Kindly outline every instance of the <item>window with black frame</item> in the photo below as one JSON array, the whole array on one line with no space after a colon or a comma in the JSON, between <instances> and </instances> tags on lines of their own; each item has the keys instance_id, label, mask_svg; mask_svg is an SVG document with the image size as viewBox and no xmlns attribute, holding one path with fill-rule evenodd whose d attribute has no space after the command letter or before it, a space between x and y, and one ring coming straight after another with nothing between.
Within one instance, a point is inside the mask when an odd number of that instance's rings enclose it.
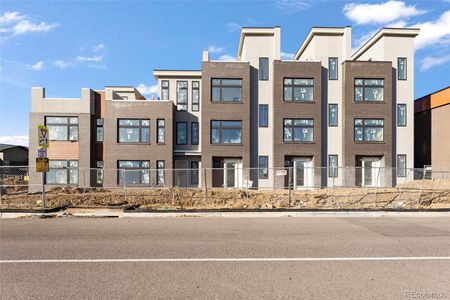
<instances>
[{"instance_id":1,"label":"window with black frame","mask_svg":"<svg viewBox=\"0 0 450 300\"><path fill-rule=\"evenodd\" d=\"M268 117L269 112L268 111L269 109L267 104L260 104L259 107L259 127L269 127L268 120L269 115Z\"/></svg>"},{"instance_id":2,"label":"window with black frame","mask_svg":"<svg viewBox=\"0 0 450 300\"><path fill-rule=\"evenodd\" d=\"M283 134L283 141L288 143L295 142L313 142L314 120L312 119L284 119L283 128L284 133Z\"/></svg>"},{"instance_id":3,"label":"window with black frame","mask_svg":"<svg viewBox=\"0 0 450 300\"><path fill-rule=\"evenodd\" d=\"M329 169L328 168L329 174L327 175L331 178L337 178L338 176L338 156L336 155L329 155L328 161L328 165Z\"/></svg>"},{"instance_id":4,"label":"window with black frame","mask_svg":"<svg viewBox=\"0 0 450 300\"><path fill-rule=\"evenodd\" d=\"M199 111L199 107L200 103L199 101L200 95L200 88L199 90L200 85L199 81L193 81L192 84L192 111Z\"/></svg>"},{"instance_id":5,"label":"window with black frame","mask_svg":"<svg viewBox=\"0 0 450 300\"><path fill-rule=\"evenodd\" d=\"M284 88L284 101L296 101L300 102L305 101L313 101L314 91L313 93L314 87L314 79L298 78L284 78L283 84Z\"/></svg>"},{"instance_id":6,"label":"window with black frame","mask_svg":"<svg viewBox=\"0 0 450 300\"><path fill-rule=\"evenodd\" d=\"M199 143L199 123L197 122L192 122L191 125L191 144L194 145L198 145Z\"/></svg>"},{"instance_id":7,"label":"window with black frame","mask_svg":"<svg viewBox=\"0 0 450 300\"><path fill-rule=\"evenodd\" d=\"M78 117L66 117L47 116L45 119L45 123L49 130L49 140L54 141L78 141L79 137L78 136Z\"/></svg>"},{"instance_id":8,"label":"window with black frame","mask_svg":"<svg viewBox=\"0 0 450 300\"><path fill-rule=\"evenodd\" d=\"M104 119L102 118L100 118L96 120L96 141L99 142L103 142L104 136Z\"/></svg>"},{"instance_id":9,"label":"window with black frame","mask_svg":"<svg viewBox=\"0 0 450 300\"><path fill-rule=\"evenodd\" d=\"M406 104L398 104L397 107L397 126L402 127L406 126L407 125L406 114Z\"/></svg>"},{"instance_id":10,"label":"window with black frame","mask_svg":"<svg viewBox=\"0 0 450 300\"><path fill-rule=\"evenodd\" d=\"M260 179L268 179L269 174L268 169L268 156L259 156L258 167L259 180Z\"/></svg>"},{"instance_id":11,"label":"window with black frame","mask_svg":"<svg viewBox=\"0 0 450 300\"><path fill-rule=\"evenodd\" d=\"M129 161L123 160L118 160L118 185L146 185L150 184L150 161L133 160Z\"/></svg>"},{"instance_id":12,"label":"window with black frame","mask_svg":"<svg viewBox=\"0 0 450 300\"><path fill-rule=\"evenodd\" d=\"M384 142L384 119L354 119L354 142Z\"/></svg>"},{"instance_id":13,"label":"window with black frame","mask_svg":"<svg viewBox=\"0 0 450 300\"><path fill-rule=\"evenodd\" d=\"M176 125L176 144L179 145L186 145L187 143L187 122L177 122Z\"/></svg>"},{"instance_id":14,"label":"window with black frame","mask_svg":"<svg viewBox=\"0 0 450 300\"><path fill-rule=\"evenodd\" d=\"M407 80L407 58L403 58L398 58L398 67L397 65L398 80Z\"/></svg>"},{"instance_id":15,"label":"window with black frame","mask_svg":"<svg viewBox=\"0 0 450 300\"><path fill-rule=\"evenodd\" d=\"M160 144L164 144L165 142L165 119L157 119L157 143Z\"/></svg>"},{"instance_id":16,"label":"window with black frame","mask_svg":"<svg viewBox=\"0 0 450 300\"><path fill-rule=\"evenodd\" d=\"M52 185L53 184L57 185L59 184L70 185L74 185L78 184L78 160L49 160L49 170L50 171L46 172L45 179L46 184Z\"/></svg>"},{"instance_id":17,"label":"window with black frame","mask_svg":"<svg viewBox=\"0 0 450 300\"><path fill-rule=\"evenodd\" d=\"M397 155L397 177L406 177L407 166L406 163L406 155L402 154L398 154L400 155Z\"/></svg>"},{"instance_id":18,"label":"window with black frame","mask_svg":"<svg viewBox=\"0 0 450 300\"><path fill-rule=\"evenodd\" d=\"M268 80L269 78L269 59L266 57L262 57L260 58L259 59L259 80Z\"/></svg>"},{"instance_id":19,"label":"window with black frame","mask_svg":"<svg viewBox=\"0 0 450 300\"><path fill-rule=\"evenodd\" d=\"M134 143L138 144L139 143L144 144L150 143L150 119L118 119L118 143Z\"/></svg>"},{"instance_id":20,"label":"window with black frame","mask_svg":"<svg viewBox=\"0 0 450 300\"><path fill-rule=\"evenodd\" d=\"M219 79L213 78L211 81L211 98L212 102L242 102L242 79Z\"/></svg>"},{"instance_id":21,"label":"window with black frame","mask_svg":"<svg viewBox=\"0 0 450 300\"><path fill-rule=\"evenodd\" d=\"M384 79L355 79L354 84L354 102L371 102L384 101Z\"/></svg>"},{"instance_id":22,"label":"window with black frame","mask_svg":"<svg viewBox=\"0 0 450 300\"><path fill-rule=\"evenodd\" d=\"M329 104L329 125L330 127L334 127L338 126L338 105L336 104Z\"/></svg>"},{"instance_id":23,"label":"window with black frame","mask_svg":"<svg viewBox=\"0 0 450 300\"><path fill-rule=\"evenodd\" d=\"M210 135L211 139L211 144L242 144L242 121L225 121L211 120L211 131Z\"/></svg>"},{"instance_id":24,"label":"window with black frame","mask_svg":"<svg viewBox=\"0 0 450 300\"><path fill-rule=\"evenodd\" d=\"M191 185L198 185L199 181L199 162L197 161L191 161L190 164L191 174L190 179L191 181Z\"/></svg>"},{"instance_id":25,"label":"window with black frame","mask_svg":"<svg viewBox=\"0 0 450 300\"><path fill-rule=\"evenodd\" d=\"M169 81L167 80L162 80L161 85L161 100L169 100Z\"/></svg>"},{"instance_id":26,"label":"window with black frame","mask_svg":"<svg viewBox=\"0 0 450 300\"><path fill-rule=\"evenodd\" d=\"M157 185L164 185L165 183L165 173L164 175L165 169L165 161L163 160L158 160L157 163Z\"/></svg>"},{"instance_id":27,"label":"window with black frame","mask_svg":"<svg viewBox=\"0 0 450 300\"><path fill-rule=\"evenodd\" d=\"M186 111L188 107L188 82L186 81L177 81L176 99L177 101L177 110L182 111Z\"/></svg>"},{"instance_id":28,"label":"window with black frame","mask_svg":"<svg viewBox=\"0 0 450 300\"><path fill-rule=\"evenodd\" d=\"M337 80L338 78L338 58L336 57L330 57L329 60L329 64L328 68L329 74L329 80Z\"/></svg>"}]
</instances>

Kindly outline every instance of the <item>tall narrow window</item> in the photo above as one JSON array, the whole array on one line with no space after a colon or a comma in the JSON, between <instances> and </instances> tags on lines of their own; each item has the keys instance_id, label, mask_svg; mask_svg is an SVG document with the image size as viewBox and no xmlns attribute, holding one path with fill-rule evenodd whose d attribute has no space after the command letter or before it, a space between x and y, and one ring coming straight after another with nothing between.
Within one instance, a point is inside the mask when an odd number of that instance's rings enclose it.
<instances>
[{"instance_id":1,"label":"tall narrow window","mask_svg":"<svg viewBox=\"0 0 450 300\"><path fill-rule=\"evenodd\" d=\"M192 161L190 162L191 174L191 185L198 185L199 181L199 170L198 172L199 166L199 162L197 161Z\"/></svg>"},{"instance_id":2,"label":"tall narrow window","mask_svg":"<svg viewBox=\"0 0 450 300\"><path fill-rule=\"evenodd\" d=\"M186 81L177 81L177 95L176 93L177 101L177 110L184 111L186 111L188 106L188 82Z\"/></svg>"},{"instance_id":3,"label":"tall narrow window","mask_svg":"<svg viewBox=\"0 0 450 300\"><path fill-rule=\"evenodd\" d=\"M400 155L397 155L397 177L406 177L406 166L407 168L406 161L406 155L402 154L398 154Z\"/></svg>"},{"instance_id":4,"label":"tall narrow window","mask_svg":"<svg viewBox=\"0 0 450 300\"><path fill-rule=\"evenodd\" d=\"M165 169L165 161L163 160L158 160L157 163L157 185L164 185L165 181L165 173L164 175Z\"/></svg>"},{"instance_id":5,"label":"tall narrow window","mask_svg":"<svg viewBox=\"0 0 450 300\"><path fill-rule=\"evenodd\" d=\"M336 57L330 57L329 60L329 80L337 80L338 78L338 58Z\"/></svg>"},{"instance_id":6,"label":"tall narrow window","mask_svg":"<svg viewBox=\"0 0 450 300\"><path fill-rule=\"evenodd\" d=\"M179 145L186 145L187 143L187 122L177 122L176 125L176 144Z\"/></svg>"},{"instance_id":7,"label":"tall narrow window","mask_svg":"<svg viewBox=\"0 0 450 300\"><path fill-rule=\"evenodd\" d=\"M338 105L336 104L329 104L329 126L332 127L338 126Z\"/></svg>"},{"instance_id":8,"label":"tall narrow window","mask_svg":"<svg viewBox=\"0 0 450 300\"><path fill-rule=\"evenodd\" d=\"M398 80L407 80L407 58L398 58L398 64L397 68L398 76Z\"/></svg>"},{"instance_id":9,"label":"tall narrow window","mask_svg":"<svg viewBox=\"0 0 450 300\"><path fill-rule=\"evenodd\" d=\"M157 142L158 144L162 144L165 143L165 119L157 119Z\"/></svg>"},{"instance_id":10,"label":"tall narrow window","mask_svg":"<svg viewBox=\"0 0 450 300\"><path fill-rule=\"evenodd\" d=\"M161 100L169 100L169 81L167 80L162 80L161 87Z\"/></svg>"},{"instance_id":11,"label":"tall narrow window","mask_svg":"<svg viewBox=\"0 0 450 300\"><path fill-rule=\"evenodd\" d=\"M337 178L338 176L338 156L336 155L329 155L328 162L329 171L329 175L327 175L331 178Z\"/></svg>"},{"instance_id":12,"label":"tall narrow window","mask_svg":"<svg viewBox=\"0 0 450 300\"><path fill-rule=\"evenodd\" d=\"M398 104L397 107L397 126L403 127L407 125L406 116L406 104Z\"/></svg>"},{"instance_id":13,"label":"tall narrow window","mask_svg":"<svg viewBox=\"0 0 450 300\"><path fill-rule=\"evenodd\" d=\"M104 119L102 118L96 120L96 141L99 142L103 142L104 136Z\"/></svg>"},{"instance_id":14,"label":"tall narrow window","mask_svg":"<svg viewBox=\"0 0 450 300\"><path fill-rule=\"evenodd\" d=\"M269 62L268 58L264 57L260 57L262 58L259 58L259 80L268 80L269 78Z\"/></svg>"},{"instance_id":15,"label":"tall narrow window","mask_svg":"<svg viewBox=\"0 0 450 300\"><path fill-rule=\"evenodd\" d=\"M192 122L191 125L191 144L194 145L198 145L199 143L199 123L197 122Z\"/></svg>"},{"instance_id":16,"label":"tall narrow window","mask_svg":"<svg viewBox=\"0 0 450 300\"><path fill-rule=\"evenodd\" d=\"M259 156L259 164L258 168L259 172L259 179L268 179L268 156Z\"/></svg>"},{"instance_id":17,"label":"tall narrow window","mask_svg":"<svg viewBox=\"0 0 450 300\"><path fill-rule=\"evenodd\" d=\"M103 172L104 162L102 161L96 161L96 183L97 185L101 185L103 182Z\"/></svg>"},{"instance_id":18,"label":"tall narrow window","mask_svg":"<svg viewBox=\"0 0 450 300\"><path fill-rule=\"evenodd\" d=\"M199 88L199 81L193 81L192 84L192 111L199 111L199 97L200 93Z\"/></svg>"},{"instance_id":19,"label":"tall narrow window","mask_svg":"<svg viewBox=\"0 0 450 300\"><path fill-rule=\"evenodd\" d=\"M259 127L268 127L268 105L266 104L260 104L259 107Z\"/></svg>"},{"instance_id":20,"label":"tall narrow window","mask_svg":"<svg viewBox=\"0 0 450 300\"><path fill-rule=\"evenodd\" d=\"M314 79L294 78L285 78L283 83L284 89L284 101L313 101Z\"/></svg>"}]
</instances>

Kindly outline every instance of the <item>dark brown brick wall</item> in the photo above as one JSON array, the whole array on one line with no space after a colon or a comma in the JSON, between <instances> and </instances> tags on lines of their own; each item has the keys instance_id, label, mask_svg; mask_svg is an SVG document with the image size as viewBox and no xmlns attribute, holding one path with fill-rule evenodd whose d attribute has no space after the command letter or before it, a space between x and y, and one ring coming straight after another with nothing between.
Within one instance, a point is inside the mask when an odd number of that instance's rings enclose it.
<instances>
[{"instance_id":1,"label":"dark brown brick wall","mask_svg":"<svg viewBox=\"0 0 450 300\"><path fill-rule=\"evenodd\" d=\"M321 86L321 64L318 62L298 62L274 61L274 93L273 118L274 122L273 126L274 130L274 167L284 167L284 158L287 156L302 156L313 157L315 167L321 167L321 107L322 103ZM314 141L311 143L283 143L283 118L310 118L314 119L314 130L313 137ZM283 90L284 92L283 82L286 77L314 79L314 87L313 102L285 102L283 98ZM315 178L315 184L320 184L320 174L316 171ZM285 180L281 177L274 179L279 180Z\"/></svg>"},{"instance_id":2,"label":"dark brown brick wall","mask_svg":"<svg viewBox=\"0 0 450 300\"><path fill-rule=\"evenodd\" d=\"M232 158L230 157L242 158L243 168L248 168L250 163L250 67L249 63L239 62L202 62L202 71L201 124L201 133L202 137L201 141L202 151L202 167L208 168L212 168L212 157L223 157ZM210 130L211 120L242 120L242 144L238 145L212 145L210 142ZM242 103L215 103L211 102L211 78L242 79Z\"/></svg>"}]
</instances>

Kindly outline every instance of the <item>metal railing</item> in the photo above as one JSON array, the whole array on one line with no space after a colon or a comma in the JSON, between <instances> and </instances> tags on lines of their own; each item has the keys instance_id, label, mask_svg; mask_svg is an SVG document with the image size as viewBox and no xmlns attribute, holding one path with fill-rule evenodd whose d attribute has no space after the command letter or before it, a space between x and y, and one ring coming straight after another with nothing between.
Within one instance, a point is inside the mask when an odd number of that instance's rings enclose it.
<instances>
[{"instance_id":1,"label":"metal railing","mask_svg":"<svg viewBox=\"0 0 450 300\"><path fill-rule=\"evenodd\" d=\"M132 205L153 208L176 207L220 207L241 208L306 207L337 208L350 207L357 208L408 207L419 207L432 203L447 206L450 195L450 170L439 170L428 168L412 169L404 169L377 167L341 167L335 168L294 166L279 168L237 168L233 167L190 169L108 169L80 168L52 169L45 177L45 189L49 206L68 205ZM8 207L26 207L39 205L42 191L42 182L40 174L30 167L0 166L0 205Z\"/></svg>"}]
</instances>

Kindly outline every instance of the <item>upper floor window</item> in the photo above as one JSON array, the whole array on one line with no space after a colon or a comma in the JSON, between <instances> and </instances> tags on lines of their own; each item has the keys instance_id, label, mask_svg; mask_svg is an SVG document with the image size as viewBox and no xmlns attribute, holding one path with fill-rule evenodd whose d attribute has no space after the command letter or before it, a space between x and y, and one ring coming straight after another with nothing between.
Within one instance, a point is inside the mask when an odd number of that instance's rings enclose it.
<instances>
[{"instance_id":1,"label":"upper floor window","mask_svg":"<svg viewBox=\"0 0 450 300\"><path fill-rule=\"evenodd\" d=\"M356 102L367 101L384 101L384 79L355 79L355 84L354 99Z\"/></svg>"},{"instance_id":2,"label":"upper floor window","mask_svg":"<svg viewBox=\"0 0 450 300\"><path fill-rule=\"evenodd\" d=\"M192 111L199 111L199 98L200 96L199 81L193 81L192 84Z\"/></svg>"},{"instance_id":3,"label":"upper floor window","mask_svg":"<svg viewBox=\"0 0 450 300\"><path fill-rule=\"evenodd\" d=\"M130 161L118 160L118 183L122 185L146 185L150 183L150 161L146 161L134 160Z\"/></svg>"},{"instance_id":4,"label":"upper floor window","mask_svg":"<svg viewBox=\"0 0 450 300\"><path fill-rule=\"evenodd\" d=\"M312 119L284 119L283 127L284 135L283 142L313 142L314 120Z\"/></svg>"},{"instance_id":5,"label":"upper floor window","mask_svg":"<svg viewBox=\"0 0 450 300\"><path fill-rule=\"evenodd\" d=\"M46 174L45 178L46 184L78 184L78 160L49 160L49 170Z\"/></svg>"},{"instance_id":6,"label":"upper floor window","mask_svg":"<svg viewBox=\"0 0 450 300\"><path fill-rule=\"evenodd\" d=\"M103 142L104 136L104 119L102 118L100 118L96 120L96 141L99 142Z\"/></svg>"},{"instance_id":7,"label":"upper floor window","mask_svg":"<svg viewBox=\"0 0 450 300\"><path fill-rule=\"evenodd\" d=\"M329 126L332 127L338 126L338 105L336 104L329 104Z\"/></svg>"},{"instance_id":8,"label":"upper floor window","mask_svg":"<svg viewBox=\"0 0 450 300\"><path fill-rule=\"evenodd\" d=\"M397 68L398 76L398 80L407 80L407 58L398 58L398 64Z\"/></svg>"},{"instance_id":9,"label":"upper floor window","mask_svg":"<svg viewBox=\"0 0 450 300\"><path fill-rule=\"evenodd\" d=\"M150 143L150 119L118 119L118 143Z\"/></svg>"},{"instance_id":10,"label":"upper floor window","mask_svg":"<svg viewBox=\"0 0 450 300\"><path fill-rule=\"evenodd\" d=\"M314 81L313 79L295 78L284 78L284 101L313 101L313 97Z\"/></svg>"},{"instance_id":11,"label":"upper floor window","mask_svg":"<svg viewBox=\"0 0 450 300\"><path fill-rule=\"evenodd\" d=\"M269 78L269 59L266 57L262 57L260 58L259 59L259 80L268 80Z\"/></svg>"},{"instance_id":12,"label":"upper floor window","mask_svg":"<svg viewBox=\"0 0 450 300\"><path fill-rule=\"evenodd\" d=\"M242 132L242 121L221 121L211 120L211 144L238 144L242 143L242 138L241 140Z\"/></svg>"},{"instance_id":13,"label":"upper floor window","mask_svg":"<svg viewBox=\"0 0 450 300\"><path fill-rule=\"evenodd\" d=\"M337 80L338 78L338 58L336 57L330 57L329 60L329 64L328 68L329 74L329 80Z\"/></svg>"},{"instance_id":14,"label":"upper floor window","mask_svg":"<svg viewBox=\"0 0 450 300\"><path fill-rule=\"evenodd\" d=\"M213 102L242 102L242 79L212 79L211 88L212 86L211 97Z\"/></svg>"},{"instance_id":15,"label":"upper floor window","mask_svg":"<svg viewBox=\"0 0 450 300\"><path fill-rule=\"evenodd\" d=\"M354 141L359 142L384 142L384 119L354 119Z\"/></svg>"},{"instance_id":16,"label":"upper floor window","mask_svg":"<svg viewBox=\"0 0 450 300\"><path fill-rule=\"evenodd\" d=\"M406 104L398 104L397 107L397 126L403 127L407 125L406 116Z\"/></svg>"},{"instance_id":17,"label":"upper floor window","mask_svg":"<svg viewBox=\"0 0 450 300\"><path fill-rule=\"evenodd\" d=\"M165 119L157 119L157 142L158 144L162 144L165 143Z\"/></svg>"},{"instance_id":18,"label":"upper floor window","mask_svg":"<svg viewBox=\"0 0 450 300\"><path fill-rule=\"evenodd\" d=\"M188 82L186 81L177 81L177 92L176 96L177 104L177 110L186 111L188 106Z\"/></svg>"},{"instance_id":19,"label":"upper floor window","mask_svg":"<svg viewBox=\"0 0 450 300\"><path fill-rule=\"evenodd\" d=\"M162 80L161 87L161 100L169 100L169 81L167 80Z\"/></svg>"},{"instance_id":20,"label":"upper floor window","mask_svg":"<svg viewBox=\"0 0 450 300\"><path fill-rule=\"evenodd\" d=\"M194 145L198 145L199 143L199 123L197 122L192 122L191 125L191 144Z\"/></svg>"},{"instance_id":21,"label":"upper floor window","mask_svg":"<svg viewBox=\"0 0 450 300\"><path fill-rule=\"evenodd\" d=\"M259 127L268 127L268 109L269 109L267 104L260 104L259 107Z\"/></svg>"},{"instance_id":22,"label":"upper floor window","mask_svg":"<svg viewBox=\"0 0 450 300\"><path fill-rule=\"evenodd\" d=\"M187 143L187 122L177 122L176 125L176 144L179 145L186 145Z\"/></svg>"},{"instance_id":23,"label":"upper floor window","mask_svg":"<svg viewBox=\"0 0 450 300\"><path fill-rule=\"evenodd\" d=\"M60 141L78 141L78 117L45 117L45 123L49 130L49 140Z\"/></svg>"}]
</instances>

